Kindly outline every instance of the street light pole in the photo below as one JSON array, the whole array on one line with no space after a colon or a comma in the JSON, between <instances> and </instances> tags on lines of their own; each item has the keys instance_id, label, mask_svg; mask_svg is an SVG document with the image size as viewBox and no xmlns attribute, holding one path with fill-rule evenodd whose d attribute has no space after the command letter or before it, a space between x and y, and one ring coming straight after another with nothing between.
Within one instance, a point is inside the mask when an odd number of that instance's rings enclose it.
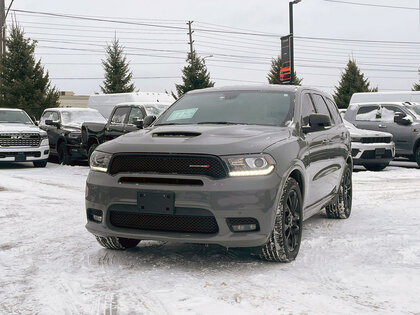
<instances>
[{"instance_id":1,"label":"street light pole","mask_svg":"<svg viewBox=\"0 0 420 315\"><path fill-rule=\"evenodd\" d=\"M290 38L289 42L290 48L290 85L294 85L294 44L293 25L293 5L298 3L302 1L300 0L296 0L289 2L289 28Z\"/></svg>"}]
</instances>

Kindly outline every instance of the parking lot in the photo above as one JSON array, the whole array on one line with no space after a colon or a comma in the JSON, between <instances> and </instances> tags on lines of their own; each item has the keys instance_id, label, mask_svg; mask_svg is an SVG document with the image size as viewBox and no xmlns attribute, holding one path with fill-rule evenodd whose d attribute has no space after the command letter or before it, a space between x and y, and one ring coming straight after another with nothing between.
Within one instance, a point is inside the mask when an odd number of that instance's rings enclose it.
<instances>
[{"instance_id":1,"label":"parking lot","mask_svg":"<svg viewBox=\"0 0 420 315\"><path fill-rule=\"evenodd\" d=\"M305 222L300 253L296 261L289 264L267 263L240 250L227 250L223 247L143 241L137 248L123 252L103 249L85 229L84 186L88 170L85 166L64 166L51 163L44 169L35 169L29 164L0 164L0 297L2 301L0 313L5 314L17 313L30 314L35 310L41 314L130 313L159 314L191 313L208 314L219 312L234 314L259 313L263 314L284 313L401 313L418 314L419 306L417 294L420 281L420 171L413 162L394 162L384 172L370 172L360 169L353 173L354 191L352 216L347 220L328 220L323 212Z\"/></svg>"}]
</instances>

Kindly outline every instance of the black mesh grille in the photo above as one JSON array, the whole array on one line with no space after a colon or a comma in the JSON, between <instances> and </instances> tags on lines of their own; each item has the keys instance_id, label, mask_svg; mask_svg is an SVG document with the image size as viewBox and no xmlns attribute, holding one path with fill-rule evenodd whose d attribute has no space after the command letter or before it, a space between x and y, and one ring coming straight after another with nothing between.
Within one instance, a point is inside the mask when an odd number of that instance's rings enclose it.
<instances>
[{"instance_id":1,"label":"black mesh grille","mask_svg":"<svg viewBox=\"0 0 420 315\"><path fill-rule=\"evenodd\" d=\"M362 154L361 159L373 159L377 158L377 157L374 150L370 150L366 151ZM390 150L385 150L385 152L382 156L381 154L381 158L392 158L392 151Z\"/></svg>"},{"instance_id":2,"label":"black mesh grille","mask_svg":"<svg viewBox=\"0 0 420 315\"><path fill-rule=\"evenodd\" d=\"M169 174L203 175L215 178L223 178L227 176L226 170L223 166L222 162L219 158L211 156L195 156L173 155L130 155L118 155L113 158L110 168L110 173L115 174L123 172L148 173Z\"/></svg>"},{"instance_id":3,"label":"black mesh grille","mask_svg":"<svg viewBox=\"0 0 420 315\"><path fill-rule=\"evenodd\" d=\"M391 137L363 137L361 140L362 143L390 143L391 141Z\"/></svg>"},{"instance_id":4,"label":"black mesh grille","mask_svg":"<svg viewBox=\"0 0 420 315\"><path fill-rule=\"evenodd\" d=\"M39 157L41 156L41 152L39 151L33 151L29 152L0 152L0 158L11 157L15 157L21 154L25 155L27 157Z\"/></svg>"},{"instance_id":5,"label":"black mesh grille","mask_svg":"<svg viewBox=\"0 0 420 315\"><path fill-rule=\"evenodd\" d=\"M185 216L169 215L147 214L143 214L115 211L110 211L110 221L113 226L117 227L144 230L168 232L196 233L211 234L217 233L219 229L216 221L213 216Z\"/></svg>"},{"instance_id":6,"label":"black mesh grille","mask_svg":"<svg viewBox=\"0 0 420 315\"><path fill-rule=\"evenodd\" d=\"M33 133L1 133L0 136L0 146L7 147L21 146L30 147L38 147L40 143L40 138L39 134Z\"/></svg>"}]
</instances>

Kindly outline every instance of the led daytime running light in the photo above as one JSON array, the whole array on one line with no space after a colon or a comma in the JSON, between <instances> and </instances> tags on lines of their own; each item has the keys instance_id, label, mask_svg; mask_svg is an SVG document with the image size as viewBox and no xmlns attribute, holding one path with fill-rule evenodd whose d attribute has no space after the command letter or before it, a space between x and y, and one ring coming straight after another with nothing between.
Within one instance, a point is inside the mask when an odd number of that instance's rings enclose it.
<instances>
[{"instance_id":1,"label":"led daytime running light","mask_svg":"<svg viewBox=\"0 0 420 315\"><path fill-rule=\"evenodd\" d=\"M229 175L233 177L248 176L261 176L270 174L274 169L274 167L275 166L271 165L266 169L260 170L251 170L237 171L233 171L229 172Z\"/></svg>"}]
</instances>

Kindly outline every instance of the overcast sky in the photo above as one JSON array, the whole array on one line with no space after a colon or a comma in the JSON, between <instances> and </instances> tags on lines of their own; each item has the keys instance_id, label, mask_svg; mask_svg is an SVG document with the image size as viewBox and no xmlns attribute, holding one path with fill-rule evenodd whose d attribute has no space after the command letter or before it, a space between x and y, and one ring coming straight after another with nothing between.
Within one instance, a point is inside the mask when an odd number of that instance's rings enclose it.
<instances>
[{"instance_id":1,"label":"overcast sky","mask_svg":"<svg viewBox=\"0 0 420 315\"><path fill-rule=\"evenodd\" d=\"M98 91L103 77L101 62L105 45L110 42L116 33L131 63L136 88L142 91L156 91L175 90L174 84L181 82L181 72L189 48L186 21L192 20L194 47L205 60L216 86L240 84L266 83L271 59L280 53L280 36L289 33L288 1L282 0L259 1L231 0L194 1L190 0L165 1L161 0L147 1L74 0L70 1L42 0L15 0L11 9L95 17L110 20L121 20L129 24L73 19L21 12L9 13L8 22L14 13L16 19L24 28L27 35L38 41L36 53L41 59L58 89L74 91L78 94L91 94ZM420 66L420 31L419 10L362 6L321 0L303 0L294 7L295 63L298 76L303 78L303 84L317 86L332 93L349 57L353 57L370 80L372 86L378 86L380 90L409 90L420 77L416 71ZM419 8L420 0L347 0L359 3ZM398 43L337 41L333 39L349 39L377 41L410 42ZM264 36L231 33L263 33ZM6 0L7 7L11 0ZM150 24L146 26L137 23Z\"/></svg>"}]
</instances>

